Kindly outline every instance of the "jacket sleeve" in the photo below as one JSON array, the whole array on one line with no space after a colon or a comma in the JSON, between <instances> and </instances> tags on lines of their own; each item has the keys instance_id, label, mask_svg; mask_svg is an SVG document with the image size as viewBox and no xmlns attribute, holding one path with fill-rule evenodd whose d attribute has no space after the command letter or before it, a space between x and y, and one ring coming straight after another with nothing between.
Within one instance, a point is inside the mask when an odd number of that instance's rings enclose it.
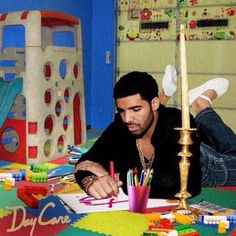
<instances>
[{"instance_id":1,"label":"jacket sleeve","mask_svg":"<svg viewBox=\"0 0 236 236\"><path fill-rule=\"evenodd\" d=\"M192 154L193 155L189 158L190 164L189 174L188 181L188 190L191 194L193 197L201 192L201 174L200 155L200 140L197 134L197 130L191 132L191 139L193 143L190 146L190 150ZM191 128L196 128L194 117L190 116L190 120Z\"/></svg>"},{"instance_id":2,"label":"jacket sleeve","mask_svg":"<svg viewBox=\"0 0 236 236\"><path fill-rule=\"evenodd\" d=\"M122 128L122 124L119 121L115 120L114 122L110 124L107 128L95 142L91 148L85 153L84 153L80 159L77 164L83 161L88 160L101 164L105 169L109 170L109 162L111 159L116 149L116 141L119 139ZM80 170L75 173L75 176L76 180L80 187L82 187L82 181L85 177L93 175L94 174L88 171L84 171Z\"/></svg>"}]
</instances>

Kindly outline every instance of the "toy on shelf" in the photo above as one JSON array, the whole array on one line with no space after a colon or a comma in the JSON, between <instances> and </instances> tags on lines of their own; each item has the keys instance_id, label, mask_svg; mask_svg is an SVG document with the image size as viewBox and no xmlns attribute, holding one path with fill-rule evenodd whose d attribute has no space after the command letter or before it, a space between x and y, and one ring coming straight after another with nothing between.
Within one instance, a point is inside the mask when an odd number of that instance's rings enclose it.
<instances>
[{"instance_id":1,"label":"toy on shelf","mask_svg":"<svg viewBox=\"0 0 236 236\"><path fill-rule=\"evenodd\" d=\"M34 10L30 11L23 11L4 13L0 13L0 97L1 101L0 110L0 159L10 161L27 164L31 163L40 164L45 163L60 157L64 157L67 153L67 145L81 145L86 142L86 132L83 77L81 30L80 20L70 15L59 12L44 10Z\"/></svg>"}]
</instances>

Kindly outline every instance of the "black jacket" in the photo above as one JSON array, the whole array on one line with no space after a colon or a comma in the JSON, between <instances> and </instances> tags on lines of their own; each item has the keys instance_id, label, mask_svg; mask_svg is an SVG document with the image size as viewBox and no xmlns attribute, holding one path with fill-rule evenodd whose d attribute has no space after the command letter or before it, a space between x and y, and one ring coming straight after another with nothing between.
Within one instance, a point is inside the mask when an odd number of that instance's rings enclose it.
<instances>
[{"instance_id":1,"label":"black jacket","mask_svg":"<svg viewBox=\"0 0 236 236\"><path fill-rule=\"evenodd\" d=\"M174 198L175 194L180 191L180 177L179 164L180 158L177 154L181 151L181 146L178 142L180 137L180 132L173 128L181 127L181 113L180 109L165 107L161 105L158 109L159 114L157 123L151 140L155 150L155 156L152 167L154 172L151 187L150 197L157 198ZM119 114L116 114L115 119L102 134L100 138L96 141L89 151L83 155L79 161L88 160L100 163L109 171L109 161L113 159L115 167L115 172L120 174L120 179L123 183L122 187L125 193L127 193L127 171L136 167L138 168L138 172L141 173L142 167L139 157L135 138L129 131L120 118ZM193 144L188 147L193 155L189 158L190 164L188 183L188 191L193 197L201 192L201 172L199 159L200 151L200 143L197 137L196 131L193 131L191 137ZM86 176L91 175L91 173L86 171L78 171L75 175L78 184L81 186L82 179ZM191 128L195 128L195 123L192 115L190 120Z\"/></svg>"}]
</instances>

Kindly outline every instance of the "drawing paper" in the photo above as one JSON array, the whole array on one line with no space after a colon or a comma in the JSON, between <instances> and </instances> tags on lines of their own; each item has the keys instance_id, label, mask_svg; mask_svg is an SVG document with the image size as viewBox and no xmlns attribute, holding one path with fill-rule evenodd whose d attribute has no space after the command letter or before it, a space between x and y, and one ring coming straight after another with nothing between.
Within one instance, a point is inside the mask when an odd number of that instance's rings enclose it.
<instances>
[{"instance_id":1,"label":"drawing paper","mask_svg":"<svg viewBox=\"0 0 236 236\"><path fill-rule=\"evenodd\" d=\"M129 210L128 196L124 193L122 189L120 189L119 195L116 197L112 196L105 199L97 200L90 196L89 196L85 193L77 193L59 194L58 196L70 209L76 213L84 213L97 212L106 211L125 210ZM170 202L165 199L149 199L148 201L147 208L154 208L172 206L177 205L177 203L175 202Z\"/></svg>"}]
</instances>

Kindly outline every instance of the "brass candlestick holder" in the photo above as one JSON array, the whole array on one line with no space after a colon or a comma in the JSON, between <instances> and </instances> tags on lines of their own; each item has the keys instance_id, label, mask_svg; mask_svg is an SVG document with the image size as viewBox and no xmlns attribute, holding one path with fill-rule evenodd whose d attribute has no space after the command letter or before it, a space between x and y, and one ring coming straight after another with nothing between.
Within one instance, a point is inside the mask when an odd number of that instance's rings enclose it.
<instances>
[{"instance_id":1,"label":"brass candlestick holder","mask_svg":"<svg viewBox=\"0 0 236 236\"><path fill-rule=\"evenodd\" d=\"M196 223L198 218L199 213L196 209L192 208L188 205L187 200L191 195L187 190L188 181L188 177L190 165L189 158L191 158L192 154L189 150L189 145L192 145L191 132L197 130L195 129L188 129L188 130L181 128L177 128L175 129L180 131L180 138L178 142L178 143L182 145L182 148L178 155L179 157L180 155L181 159L179 163L180 175L180 181L181 187L180 185L180 190L175 196L179 198L179 202L178 206L173 209L172 212L176 212L180 211L182 214L187 215L190 220L191 218L191 223ZM182 119L184 118L183 116Z\"/></svg>"},{"instance_id":2,"label":"brass candlestick holder","mask_svg":"<svg viewBox=\"0 0 236 236\"><path fill-rule=\"evenodd\" d=\"M188 199L192 195L187 191L188 179L189 170L190 166L189 159L192 155L192 154L189 150L189 145L192 145L191 132L197 130L195 129L189 129L177 128L175 129L180 131L180 138L178 142L178 143L182 145L182 148L178 155L179 157L180 155L181 159L179 163L180 173L180 181L181 185L180 190L175 196L179 198L180 200L179 204L175 210L183 209L190 210L192 209L188 206L186 199ZM181 118L184 119L184 117Z\"/></svg>"},{"instance_id":3,"label":"brass candlestick holder","mask_svg":"<svg viewBox=\"0 0 236 236\"><path fill-rule=\"evenodd\" d=\"M188 177L190 164L189 159L193 154L189 151L189 145L192 145L191 132L197 129L191 129L190 126L189 100L188 93L187 67L186 62L185 41L184 26L180 24L180 51L181 73L181 97L182 119L182 128L175 128L180 131L180 138L178 143L182 145L182 148L178 155L182 158L179 163L180 173L180 178L181 186L180 191L175 196L180 199L179 204L174 210L175 211L183 209L188 211L188 215L191 215L196 220L196 214L194 214L194 210L190 208L186 201L191 195L187 190L188 181Z\"/></svg>"}]
</instances>

